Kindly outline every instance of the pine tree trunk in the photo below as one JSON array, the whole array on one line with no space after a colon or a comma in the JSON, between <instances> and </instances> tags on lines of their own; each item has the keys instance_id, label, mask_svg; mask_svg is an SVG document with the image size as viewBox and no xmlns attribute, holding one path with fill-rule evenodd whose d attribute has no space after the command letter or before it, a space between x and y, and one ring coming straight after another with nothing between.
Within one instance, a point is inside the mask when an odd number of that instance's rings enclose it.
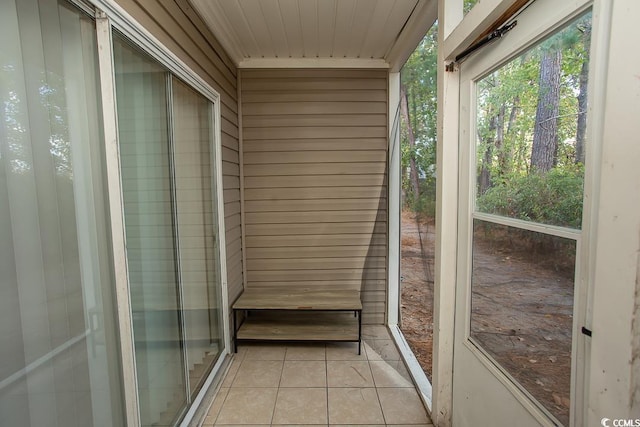
<instances>
[{"instance_id":1,"label":"pine tree trunk","mask_svg":"<svg viewBox=\"0 0 640 427\"><path fill-rule=\"evenodd\" d=\"M553 49L543 50L540 67L538 100L536 112L531 159L531 171L546 172L550 170L556 165L558 144L557 136L560 93L560 84L562 53L560 49Z\"/></svg>"},{"instance_id":2,"label":"pine tree trunk","mask_svg":"<svg viewBox=\"0 0 640 427\"><path fill-rule=\"evenodd\" d=\"M417 200L419 196L419 181L416 162L414 154L415 150L415 137L409 113L407 94L404 85L401 85L401 112L407 125L409 144L411 153L409 165L410 171L410 178L414 200Z\"/></svg>"},{"instance_id":3,"label":"pine tree trunk","mask_svg":"<svg viewBox=\"0 0 640 427\"><path fill-rule=\"evenodd\" d=\"M581 69L579 77L579 93L577 97L578 103L578 112L576 138L576 154L575 163L584 163L585 157L585 145L587 110L588 105L587 92L588 82L589 54L591 30L590 23L585 29L583 35L583 41L585 52L585 57Z\"/></svg>"}]
</instances>

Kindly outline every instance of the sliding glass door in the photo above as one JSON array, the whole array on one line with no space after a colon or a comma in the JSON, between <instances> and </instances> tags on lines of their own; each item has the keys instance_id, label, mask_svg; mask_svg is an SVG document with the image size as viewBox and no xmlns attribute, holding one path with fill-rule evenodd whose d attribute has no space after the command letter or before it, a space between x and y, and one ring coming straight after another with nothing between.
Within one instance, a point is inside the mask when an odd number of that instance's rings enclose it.
<instances>
[{"instance_id":1,"label":"sliding glass door","mask_svg":"<svg viewBox=\"0 0 640 427\"><path fill-rule=\"evenodd\" d=\"M153 59L130 45L126 39L114 34L114 57L122 185L129 280L141 425L172 424L182 417L192 399L202 386L223 348L221 313L221 279L219 265L218 225L213 150L213 103L176 78Z\"/></svg>"},{"instance_id":2,"label":"sliding glass door","mask_svg":"<svg viewBox=\"0 0 640 427\"><path fill-rule=\"evenodd\" d=\"M159 422L164 411L168 411L168 422L179 416L187 401L182 339L177 251L174 233L174 203L171 167L168 103L168 75L162 67L132 47L122 38L114 36L114 61L116 76L117 104L127 256L141 422L144 426Z\"/></svg>"},{"instance_id":3,"label":"sliding glass door","mask_svg":"<svg viewBox=\"0 0 640 427\"><path fill-rule=\"evenodd\" d=\"M177 78L172 78L173 133L174 137L174 164L178 234L186 348L186 361L189 374L189 386L191 393L196 393L201 387L213 363L223 349L222 330L220 271L217 229L216 192L212 164L212 104Z\"/></svg>"}]
</instances>

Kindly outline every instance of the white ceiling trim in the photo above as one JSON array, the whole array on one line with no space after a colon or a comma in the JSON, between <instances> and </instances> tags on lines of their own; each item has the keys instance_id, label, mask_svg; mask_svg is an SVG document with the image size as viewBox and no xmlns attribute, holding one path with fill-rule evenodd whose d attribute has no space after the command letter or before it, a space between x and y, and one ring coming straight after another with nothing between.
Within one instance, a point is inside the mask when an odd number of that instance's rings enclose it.
<instances>
[{"instance_id":1,"label":"white ceiling trim","mask_svg":"<svg viewBox=\"0 0 640 427\"><path fill-rule=\"evenodd\" d=\"M399 70L436 18L437 0L189 0L202 17L237 66L241 68L276 68L340 67L389 68Z\"/></svg>"},{"instance_id":2,"label":"white ceiling trim","mask_svg":"<svg viewBox=\"0 0 640 427\"><path fill-rule=\"evenodd\" d=\"M337 58L250 58L239 61L238 68L246 69L255 68L333 68L386 69L390 68L390 64L382 59Z\"/></svg>"},{"instance_id":3,"label":"white ceiling trim","mask_svg":"<svg viewBox=\"0 0 640 427\"><path fill-rule=\"evenodd\" d=\"M421 0L420 4L416 8L390 51L386 56L386 59L389 63L393 72L399 72L410 56L424 37L427 32L437 19L438 9L437 1L431 1Z\"/></svg>"}]
</instances>

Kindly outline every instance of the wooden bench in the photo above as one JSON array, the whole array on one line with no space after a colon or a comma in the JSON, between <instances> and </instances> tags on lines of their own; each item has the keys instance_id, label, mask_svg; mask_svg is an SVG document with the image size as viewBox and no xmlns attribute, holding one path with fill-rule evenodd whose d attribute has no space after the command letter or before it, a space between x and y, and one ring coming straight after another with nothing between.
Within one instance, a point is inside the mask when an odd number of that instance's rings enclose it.
<instances>
[{"instance_id":1,"label":"wooden bench","mask_svg":"<svg viewBox=\"0 0 640 427\"><path fill-rule=\"evenodd\" d=\"M361 354L362 308L359 292L354 290L295 290L279 288L267 288L265 289L245 289L232 306L233 313L234 347L237 353L238 341L270 341L274 340L294 342L317 341L358 342L358 354ZM245 312L244 320L238 325L238 312Z\"/></svg>"}]
</instances>

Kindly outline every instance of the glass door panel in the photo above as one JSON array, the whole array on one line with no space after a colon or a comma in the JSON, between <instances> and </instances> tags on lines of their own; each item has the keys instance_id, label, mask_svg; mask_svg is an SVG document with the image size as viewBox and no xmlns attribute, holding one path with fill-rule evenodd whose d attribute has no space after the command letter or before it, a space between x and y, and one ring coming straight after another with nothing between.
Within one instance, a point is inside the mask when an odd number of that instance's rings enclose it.
<instances>
[{"instance_id":1,"label":"glass door panel","mask_svg":"<svg viewBox=\"0 0 640 427\"><path fill-rule=\"evenodd\" d=\"M574 282L582 213L584 173L586 95L591 14L587 13L537 45L476 81L476 121L475 174L475 207L473 211L471 291L470 338L504 373L562 424L569 425L571 379Z\"/></svg>"},{"instance_id":2,"label":"glass door panel","mask_svg":"<svg viewBox=\"0 0 640 427\"><path fill-rule=\"evenodd\" d=\"M194 394L198 392L222 350L221 285L217 231L217 217L215 191L213 183L212 134L213 126L212 103L176 78L172 78L173 125L174 145L174 168L176 189L178 237L180 252L180 275L183 299L187 369L189 373L190 392Z\"/></svg>"},{"instance_id":3,"label":"glass door panel","mask_svg":"<svg viewBox=\"0 0 640 427\"><path fill-rule=\"evenodd\" d=\"M480 346L518 382L564 424L568 424L568 414L570 398L571 358L576 240L521 229L474 219L472 292L471 297L471 339Z\"/></svg>"},{"instance_id":4,"label":"glass door panel","mask_svg":"<svg viewBox=\"0 0 640 427\"><path fill-rule=\"evenodd\" d=\"M171 169L168 74L160 65L132 47L121 37L114 33L114 57L124 211L136 364L141 423L145 425L159 424L166 425L179 418L187 403L186 384L182 345L182 321L180 309L178 264L175 235L173 188Z\"/></svg>"},{"instance_id":5,"label":"glass door panel","mask_svg":"<svg viewBox=\"0 0 640 427\"><path fill-rule=\"evenodd\" d=\"M0 426L40 427L75 426L125 426L116 328L107 196L104 175L104 144L101 127L96 25L93 19L63 0L10 0L0 2L0 104L3 110L0 125Z\"/></svg>"}]
</instances>

